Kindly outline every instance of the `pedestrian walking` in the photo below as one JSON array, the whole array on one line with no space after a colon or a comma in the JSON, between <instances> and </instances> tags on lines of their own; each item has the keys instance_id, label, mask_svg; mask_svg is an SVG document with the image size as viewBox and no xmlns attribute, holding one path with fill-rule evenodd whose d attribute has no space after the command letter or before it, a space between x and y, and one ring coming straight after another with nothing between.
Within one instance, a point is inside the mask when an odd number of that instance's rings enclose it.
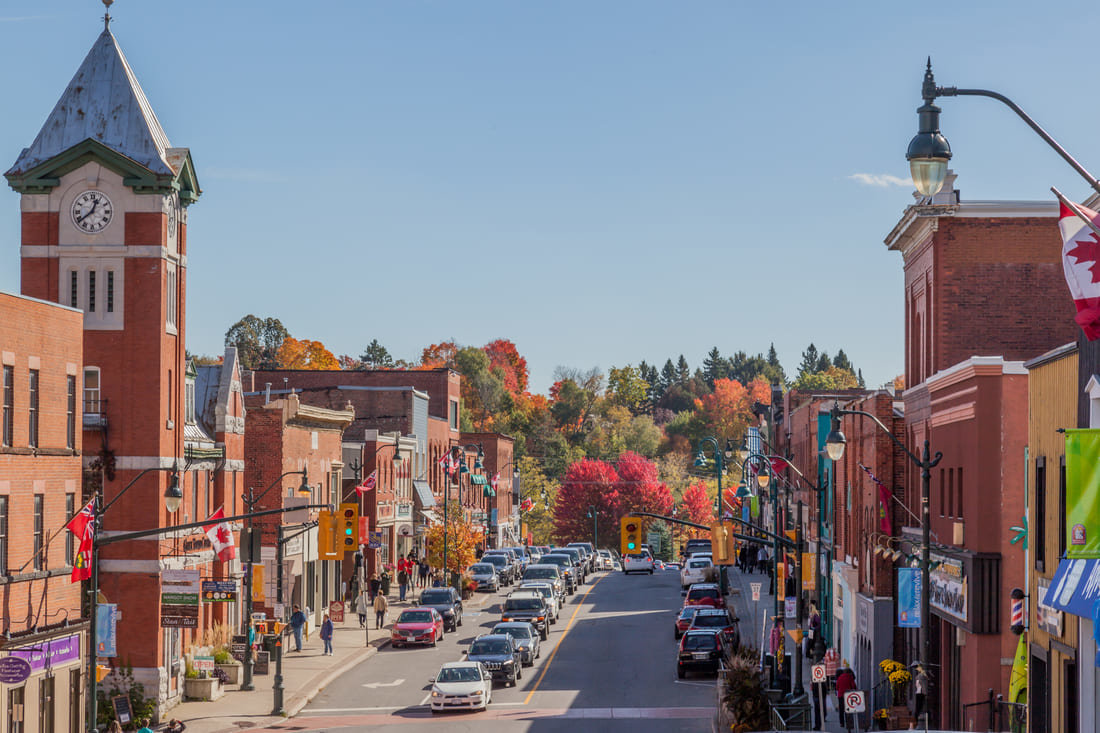
<instances>
[{"instance_id":1,"label":"pedestrian walking","mask_svg":"<svg viewBox=\"0 0 1100 733\"><path fill-rule=\"evenodd\" d=\"M373 606L375 610L376 620L376 629L380 629L384 626L386 613L388 609L388 600L384 594L378 593L374 599Z\"/></svg>"},{"instance_id":2,"label":"pedestrian walking","mask_svg":"<svg viewBox=\"0 0 1100 733\"><path fill-rule=\"evenodd\" d=\"M399 601L405 601L408 583L408 570L403 566L398 572L399 596Z\"/></svg>"},{"instance_id":3,"label":"pedestrian walking","mask_svg":"<svg viewBox=\"0 0 1100 733\"><path fill-rule=\"evenodd\" d=\"M854 673L851 669L848 660L843 660L841 667L837 674L836 683L836 687L838 703L838 710L844 723L845 728L849 733L853 730L854 715L844 712L844 694L857 688L856 679Z\"/></svg>"},{"instance_id":4,"label":"pedestrian walking","mask_svg":"<svg viewBox=\"0 0 1100 733\"><path fill-rule=\"evenodd\" d=\"M377 573L372 573L369 582L370 597L372 600L378 595L381 584L380 578Z\"/></svg>"},{"instance_id":5,"label":"pedestrian walking","mask_svg":"<svg viewBox=\"0 0 1100 733\"><path fill-rule=\"evenodd\" d=\"M371 606L370 596L368 590L363 590L359 595L356 604L356 612L358 616L359 624L361 628L365 627L367 619Z\"/></svg>"},{"instance_id":6,"label":"pedestrian walking","mask_svg":"<svg viewBox=\"0 0 1100 733\"><path fill-rule=\"evenodd\" d=\"M763 573L767 572L769 565L769 557L767 549L762 544L757 551L756 563L759 570Z\"/></svg>"},{"instance_id":7,"label":"pedestrian walking","mask_svg":"<svg viewBox=\"0 0 1100 733\"><path fill-rule=\"evenodd\" d=\"M306 623L306 615L303 613L298 605L294 605L292 614L289 621L294 636L295 646L295 651L302 652L302 640L304 627Z\"/></svg>"},{"instance_id":8,"label":"pedestrian walking","mask_svg":"<svg viewBox=\"0 0 1100 733\"><path fill-rule=\"evenodd\" d=\"M333 629L333 624L328 613L325 613L322 622L320 632L320 637L323 642L323 655L332 655L333 651L332 645Z\"/></svg>"},{"instance_id":9,"label":"pedestrian walking","mask_svg":"<svg viewBox=\"0 0 1100 733\"><path fill-rule=\"evenodd\" d=\"M117 719L112 721L107 728L107 733L123 733L123 729Z\"/></svg>"},{"instance_id":10,"label":"pedestrian walking","mask_svg":"<svg viewBox=\"0 0 1100 733\"><path fill-rule=\"evenodd\" d=\"M427 587L430 568L426 558L422 558L420 562L418 568L419 586L422 588Z\"/></svg>"},{"instance_id":11,"label":"pedestrian walking","mask_svg":"<svg viewBox=\"0 0 1100 733\"><path fill-rule=\"evenodd\" d=\"M138 733L154 733L150 727L150 722L151 722L149 718L143 718L139 721L141 726L138 730Z\"/></svg>"}]
</instances>

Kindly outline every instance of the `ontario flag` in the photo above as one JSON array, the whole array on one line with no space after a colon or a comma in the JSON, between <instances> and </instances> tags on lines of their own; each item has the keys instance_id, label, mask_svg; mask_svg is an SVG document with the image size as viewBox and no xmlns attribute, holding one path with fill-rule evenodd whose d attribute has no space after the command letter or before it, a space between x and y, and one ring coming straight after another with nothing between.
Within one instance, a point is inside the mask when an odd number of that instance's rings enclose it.
<instances>
[{"instance_id":1,"label":"ontario flag","mask_svg":"<svg viewBox=\"0 0 1100 733\"><path fill-rule=\"evenodd\" d=\"M449 475L454 465L451 452L447 451L440 459L438 463L443 469L445 474Z\"/></svg>"},{"instance_id":2,"label":"ontario flag","mask_svg":"<svg viewBox=\"0 0 1100 733\"><path fill-rule=\"evenodd\" d=\"M1060 204L1059 227L1063 241L1063 264L1066 281L1077 310L1075 320L1090 341L1100 337L1100 238L1063 199ZM1078 212L1086 217L1095 225L1100 226L1100 214L1080 205L1075 205Z\"/></svg>"},{"instance_id":3,"label":"ontario flag","mask_svg":"<svg viewBox=\"0 0 1100 733\"><path fill-rule=\"evenodd\" d=\"M95 513L93 499L76 514L66 525L66 529L74 534L79 541L78 549L73 561L73 568L71 574L71 583L91 578L91 560L94 537L93 533Z\"/></svg>"},{"instance_id":4,"label":"ontario flag","mask_svg":"<svg viewBox=\"0 0 1100 733\"><path fill-rule=\"evenodd\" d=\"M229 523L224 521L225 515L221 506L214 513L209 516L204 524L204 530L219 560L226 562L236 557L236 549L231 529Z\"/></svg>"},{"instance_id":5,"label":"ontario flag","mask_svg":"<svg viewBox=\"0 0 1100 733\"><path fill-rule=\"evenodd\" d=\"M356 486L356 490L360 495L364 494L368 491L373 490L376 486L377 474L377 470L376 468L360 485Z\"/></svg>"}]
</instances>

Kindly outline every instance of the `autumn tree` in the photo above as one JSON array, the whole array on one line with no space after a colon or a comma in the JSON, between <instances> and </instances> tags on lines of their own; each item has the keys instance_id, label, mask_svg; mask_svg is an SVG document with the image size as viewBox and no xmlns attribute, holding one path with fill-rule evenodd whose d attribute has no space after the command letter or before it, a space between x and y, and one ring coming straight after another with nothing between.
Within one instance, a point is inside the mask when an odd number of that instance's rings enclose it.
<instances>
[{"instance_id":1,"label":"autumn tree","mask_svg":"<svg viewBox=\"0 0 1100 733\"><path fill-rule=\"evenodd\" d=\"M231 326L225 334L225 346L236 347L241 368L250 370L263 369L279 368L279 351L285 339L289 338L289 332L276 317L262 318L249 314Z\"/></svg>"},{"instance_id":2,"label":"autumn tree","mask_svg":"<svg viewBox=\"0 0 1100 733\"><path fill-rule=\"evenodd\" d=\"M832 390L851 389L859 386L859 380L856 375L849 371L830 365L826 370L819 372L802 374L792 383L793 388L805 390Z\"/></svg>"},{"instance_id":3,"label":"autumn tree","mask_svg":"<svg viewBox=\"0 0 1100 733\"><path fill-rule=\"evenodd\" d=\"M447 556L446 567L449 571L462 573L474 561L477 547L485 535L464 519L462 507L457 501L453 500L447 506L447 520L445 525L441 523L431 525L426 534L426 540L429 564L433 567L444 568L443 556L445 543Z\"/></svg>"},{"instance_id":4,"label":"autumn tree","mask_svg":"<svg viewBox=\"0 0 1100 733\"><path fill-rule=\"evenodd\" d=\"M459 348L454 341L445 341L438 344L433 344L423 349L420 363L420 367L425 369L440 368L456 369L455 356Z\"/></svg>"},{"instance_id":5,"label":"autumn tree","mask_svg":"<svg viewBox=\"0 0 1100 733\"><path fill-rule=\"evenodd\" d=\"M710 525L714 520L714 506L712 498L708 495L705 483L701 481L696 481L685 490L678 509L678 518L699 524Z\"/></svg>"},{"instance_id":6,"label":"autumn tree","mask_svg":"<svg viewBox=\"0 0 1100 733\"><path fill-rule=\"evenodd\" d=\"M283 342L278 351L278 368L285 369L324 370L335 370L340 368L340 364L332 353L326 349L321 342L306 339L302 340L287 337Z\"/></svg>"},{"instance_id":7,"label":"autumn tree","mask_svg":"<svg viewBox=\"0 0 1100 733\"><path fill-rule=\"evenodd\" d=\"M621 368L611 367L608 374L608 399L614 404L624 407L634 414L638 414L642 412L647 402L648 384L637 369L630 365Z\"/></svg>"},{"instance_id":8,"label":"autumn tree","mask_svg":"<svg viewBox=\"0 0 1100 733\"><path fill-rule=\"evenodd\" d=\"M669 514L674 504L669 487L658 479L657 465L643 456L632 452L626 452L619 456L614 469L618 477L614 485L615 502L618 517L637 511L645 511L665 515Z\"/></svg>"},{"instance_id":9,"label":"autumn tree","mask_svg":"<svg viewBox=\"0 0 1100 733\"><path fill-rule=\"evenodd\" d=\"M486 345L483 349L489 359L489 371L493 372L501 381L504 388L515 398L525 393L528 388L528 368L526 359L521 356L513 342L505 339L497 339Z\"/></svg>"},{"instance_id":10,"label":"autumn tree","mask_svg":"<svg viewBox=\"0 0 1100 733\"><path fill-rule=\"evenodd\" d=\"M591 541L593 534L593 521L590 515L590 508L595 506L599 536L607 538L618 534L618 517L622 515L618 510L616 488L620 477L609 463L600 460L584 459L571 465L567 471L556 498L553 515L553 537L560 542Z\"/></svg>"},{"instance_id":11,"label":"autumn tree","mask_svg":"<svg viewBox=\"0 0 1100 733\"><path fill-rule=\"evenodd\" d=\"M521 479L520 516L535 545L547 545L552 543L554 513L557 502L558 486L547 478L545 471L536 459L526 456L518 460L517 464Z\"/></svg>"}]
</instances>

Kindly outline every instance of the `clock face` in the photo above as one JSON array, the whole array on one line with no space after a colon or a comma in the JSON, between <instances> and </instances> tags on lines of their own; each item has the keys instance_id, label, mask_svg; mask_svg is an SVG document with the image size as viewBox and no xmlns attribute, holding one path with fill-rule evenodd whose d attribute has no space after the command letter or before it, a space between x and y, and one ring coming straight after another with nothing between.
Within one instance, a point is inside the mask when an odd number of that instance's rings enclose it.
<instances>
[{"instance_id":1,"label":"clock face","mask_svg":"<svg viewBox=\"0 0 1100 733\"><path fill-rule=\"evenodd\" d=\"M176 230L178 219L178 197L176 194L172 194L169 198L168 207L168 221L169 235L174 238L176 234Z\"/></svg>"},{"instance_id":2,"label":"clock face","mask_svg":"<svg viewBox=\"0 0 1100 733\"><path fill-rule=\"evenodd\" d=\"M113 213L113 206L109 198L103 192L90 190L84 192L77 196L72 205L72 219L76 227L83 232L93 234L103 231L110 223Z\"/></svg>"}]
</instances>

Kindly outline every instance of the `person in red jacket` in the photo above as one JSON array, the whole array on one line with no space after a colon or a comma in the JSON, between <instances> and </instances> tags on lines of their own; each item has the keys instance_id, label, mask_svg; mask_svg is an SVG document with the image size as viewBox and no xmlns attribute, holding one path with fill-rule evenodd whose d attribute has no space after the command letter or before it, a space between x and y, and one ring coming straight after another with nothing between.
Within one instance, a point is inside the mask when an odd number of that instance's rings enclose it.
<instances>
[{"instance_id":1,"label":"person in red jacket","mask_svg":"<svg viewBox=\"0 0 1100 733\"><path fill-rule=\"evenodd\" d=\"M856 679L854 673L851 669L848 660L843 660L841 667L838 671L836 678L836 688L838 700L838 710L847 730L852 731L855 714L849 714L844 712L844 696L847 692L857 689Z\"/></svg>"}]
</instances>

